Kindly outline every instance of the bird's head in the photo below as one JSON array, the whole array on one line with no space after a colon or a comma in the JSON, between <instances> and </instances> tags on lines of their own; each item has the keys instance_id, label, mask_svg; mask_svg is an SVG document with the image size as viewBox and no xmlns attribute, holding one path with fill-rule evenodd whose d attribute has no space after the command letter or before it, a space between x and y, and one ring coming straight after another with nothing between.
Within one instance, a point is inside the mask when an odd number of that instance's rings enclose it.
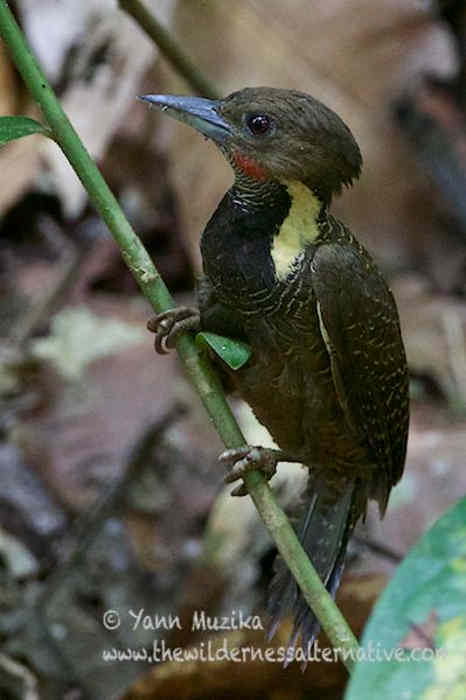
<instances>
[{"instance_id":1,"label":"bird's head","mask_svg":"<svg viewBox=\"0 0 466 700\"><path fill-rule=\"evenodd\" d=\"M328 204L333 194L338 194L344 185L350 185L354 179L359 177L362 161L359 148L350 130L338 115L310 95L293 90L259 87L243 89L219 100L169 95L146 95L141 98L180 121L191 126L215 142L230 162L238 178L245 177L261 181L272 180L303 182L323 201Z\"/></svg>"}]
</instances>

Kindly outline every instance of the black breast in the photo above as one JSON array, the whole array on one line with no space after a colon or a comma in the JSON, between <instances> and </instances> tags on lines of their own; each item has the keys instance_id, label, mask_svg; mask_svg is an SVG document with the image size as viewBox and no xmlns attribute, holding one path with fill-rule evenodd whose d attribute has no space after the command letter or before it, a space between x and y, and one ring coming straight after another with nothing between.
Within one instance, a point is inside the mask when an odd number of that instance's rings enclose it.
<instances>
[{"instance_id":1,"label":"black breast","mask_svg":"<svg viewBox=\"0 0 466 700\"><path fill-rule=\"evenodd\" d=\"M247 197L239 198L233 188L226 194L204 230L201 240L201 249L204 271L215 290L219 299L234 306L240 305L252 294L272 289L277 282L273 263L270 253L272 240L288 213L291 201L285 187L279 186L269 194L268 198L261 201L261 206L248 207Z\"/></svg>"}]
</instances>

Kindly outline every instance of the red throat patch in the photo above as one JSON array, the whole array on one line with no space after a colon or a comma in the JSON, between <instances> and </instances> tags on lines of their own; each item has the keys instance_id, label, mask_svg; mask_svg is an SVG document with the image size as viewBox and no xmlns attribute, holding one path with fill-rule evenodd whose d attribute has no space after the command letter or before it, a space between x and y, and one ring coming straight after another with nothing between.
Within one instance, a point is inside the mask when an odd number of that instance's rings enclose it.
<instances>
[{"instance_id":1,"label":"red throat patch","mask_svg":"<svg viewBox=\"0 0 466 700\"><path fill-rule=\"evenodd\" d=\"M249 177L259 180L263 180L267 179L268 175L267 171L254 160L251 158L246 156L238 151L234 151L232 155L234 162L243 173Z\"/></svg>"}]
</instances>

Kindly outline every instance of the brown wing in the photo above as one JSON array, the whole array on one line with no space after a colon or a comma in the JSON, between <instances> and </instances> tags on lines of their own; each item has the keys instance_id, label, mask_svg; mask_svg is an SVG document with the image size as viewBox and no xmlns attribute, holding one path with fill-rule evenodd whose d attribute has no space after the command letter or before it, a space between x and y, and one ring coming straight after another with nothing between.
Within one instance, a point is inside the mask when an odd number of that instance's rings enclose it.
<instances>
[{"instance_id":1,"label":"brown wing","mask_svg":"<svg viewBox=\"0 0 466 700\"><path fill-rule=\"evenodd\" d=\"M317 300L322 333L331 358L333 378L339 399L351 427L359 432L367 445L371 459L384 470L385 484L377 496L383 512L391 486L401 478L405 460L409 418L408 373L405 354L400 331L398 315L393 297L382 277L368 256L360 253L348 244L323 244L317 249L312 263L313 285Z\"/></svg>"}]
</instances>

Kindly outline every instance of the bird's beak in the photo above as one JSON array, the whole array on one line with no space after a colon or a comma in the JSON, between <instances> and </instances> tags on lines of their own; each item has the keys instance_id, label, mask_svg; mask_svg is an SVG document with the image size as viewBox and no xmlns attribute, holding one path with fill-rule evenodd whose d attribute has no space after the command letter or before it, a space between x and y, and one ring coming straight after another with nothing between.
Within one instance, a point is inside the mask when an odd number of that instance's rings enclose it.
<instances>
[{"instance_id":1,"label":"bird's beak","mask_svg":"<svg viewBox=\"0 0 466 700\"><path fill-rule=\"evenodd\" d=\"M231 134L231 129L229 125L218 113L219 101L196 97L192 97L172 95L143 95L138 98L143 101L147 102L162 111L167 113L174 118L192 127L217 143L221 144L225 142Z\"/></svg>"}]
</instances>

